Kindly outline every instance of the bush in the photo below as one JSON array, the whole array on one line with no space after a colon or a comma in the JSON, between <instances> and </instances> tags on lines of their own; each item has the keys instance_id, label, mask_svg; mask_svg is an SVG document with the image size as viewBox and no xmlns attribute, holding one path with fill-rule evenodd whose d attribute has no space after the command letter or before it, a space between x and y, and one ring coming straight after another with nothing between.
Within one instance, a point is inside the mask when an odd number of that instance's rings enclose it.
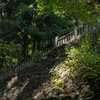
<instances>
[{"instance_id":1,"label":"bush","mask_svg":"<svg viewBox=\"0 0 100 100\"><path fill-rule=\"evenodd\" d=\"M40 60L41 56L41 51L35 50L34 55L35 53L34 61L36 62Z\"/></svg>"},{"instance_id":2,"label":"bush","mask_svg":"<svg viewBox=\"0 0 100 100\"><path fill-rule=\"evenodd\" d=\"M68 59L65 61L68 66L68 67L73 74L74 76L79 74L79 72L78 74L79 70L81 73L87 72L87 74L85 74L86 77L90 79L94 80L94 82L96 82L100 81L100 57L99 49L98 48L100 47L99 43L100 37L100 33L97 34L93 34L94 35L88 34L86 34L84 39L81 39L81 42L79 47L74 47L74 46L69 49L67 53L68 53ZM94 39L94 36L96 35L97 37L97 39ZM96 43L98 44L95 44Z\"/></svg>"},{"instance_id":3,"label":"bush","mask_svg":"<svg viewBox=\"0 0 100 100\"><path fill-rule=\"evenodd\" d=\"M86 99L91 98L91 100L100 99L98 96L99 93L94 91L100 90L100 33L97 34L97 33L94 34L86 34L84 39L81 39L81 42L77 45L80 47L74 47L74 46L69 49L67 53L68 53L68 59L65 60L66 63L68 67L66 68L70 69L70 74L71 72L73 76L76 77L82 75L80 76L84 75L86 80L90 83L90 88L91 88L90 92L89 90L87 95L89 95L89 97L87 97L85 96ZM91 95L91 91L92 91L92 94L94 95ZM84 100L83 98L82 100ZM95 98L96 97L98 98Z\"/></svg>"}]
</instances>

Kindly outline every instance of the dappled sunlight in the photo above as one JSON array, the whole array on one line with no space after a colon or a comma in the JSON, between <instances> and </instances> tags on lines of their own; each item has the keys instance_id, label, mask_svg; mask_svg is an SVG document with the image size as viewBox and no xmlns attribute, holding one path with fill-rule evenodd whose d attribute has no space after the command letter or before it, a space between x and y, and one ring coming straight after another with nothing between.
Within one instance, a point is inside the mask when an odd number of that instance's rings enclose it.
<instances>
[{"instance_id":1,"label":"dappled sunlight","mask_svg":"<svg viewBox=\"0 0 100 100\"><path fill-rule=\"evenodd\" d=\"M10 98L10 100L15 100L19 93L20 95L21 91L22 93L24 89L28 83L29 82L27 82L22 85L24 86L18 87L12 87L8 92L4 93L3 97L7 98L5 99ZM2 100L3 100L3 99L2 98Z\"/></svg>"},{"instance_id":2,"label":"dappled sunlight","mask_svg":"<svg viewBox=\"0 0 100 100\"><path fill-rule=\"evenodd\" d=\"M11 80L7 82L7 87L10 88L12 87L13 83L15 83L17 81L18 77L19 76L15 76L14 78L13 76Z\"/></svg>"},{"instance_id":3,"label":"dappled sunlight","mask_svg":"<svg viewBox=\"0 0 100 100\"><path fill-rule=\"evenodd\" d=\"M58 98L60 98L63 96L70 96L74 98L76 98L76 97L80 99L82 98L84 93L85 93L90 90L90 85L86 83L88 82L86 81L84 81L84 76L81 72L81 69L87 68L84 62L83 62L85 55L85 54L80 53L78 48L71 48L71 50L65 53L65 45L59 47L54 49L49 53L48 54L46 59L42 59L41 61L37 63L33 66L24 70L17 74L19 75L14 77L9 81L7 83L7 87L8 87L11 89L5 93L4 92L4 97L7 98L9 98L11 100L23 100L21 99L28 100L35 99L48 98L52 96ZM83 59L81 62L77 62L81 60L82 59ZM80 65L79 66L79 67L76 66ZM98 56L97 54L96 56ZM87 61L86 59L85 61ZM61 99L57 99L59 100ZM81 56L82 55L84 56Z\"/></svg>"},{"instance_id":4,"label":"dappled sunlight","mask_svg":"<svg viewBox=\"0 0 100 100\"><path fill-rule=\"evenodd\" d=\"M2 96L0 99L1 100L16 100L16 98L22 91L23 93L24 88L26 88L26 87L29 82L29 80L27 79L24 80L22 85L16 85L17 82L18 84L19 78L18 76L15 76L13 77L8 81L6 83L8 84L4 87L4 89L5 87L4 92L2 90L1 92L3 92ZM19 84L20 84L20 83L19 82Z\"/></svg>"},{"instance_id":5,"label":"dappled sunlight","mask_svg":"<svg viewBox=\"0 0 100 100\"><path fill-rule=\"evenodd\" d=\"M65 64L67 63L62 62L64 63L61 62L50 70L49 74L51 74L51 77L49 79L36 89L34 91L32 94L32 98L35 99L46 98L44 97L48 98L52 96L59 98L62 98L59 96L70 96L74 97L78 95L79 96L80 94L80 96L84 93L89 90L89 85L85 85L83 81L81 79L79 80L73 78L71 72L70 74L70 70L65 67L69 67Z\"/></svg>"},{"instance_id":6,"label":"dappled sunlight","mask_svg":"<svg viewBox=\"0 0 100 100\"><path fill-rule=\"evenodd\" d=\"M100 100L100 4L99 0L0 0L0 100L45 100Z\"/></svg>"}]
</instances>

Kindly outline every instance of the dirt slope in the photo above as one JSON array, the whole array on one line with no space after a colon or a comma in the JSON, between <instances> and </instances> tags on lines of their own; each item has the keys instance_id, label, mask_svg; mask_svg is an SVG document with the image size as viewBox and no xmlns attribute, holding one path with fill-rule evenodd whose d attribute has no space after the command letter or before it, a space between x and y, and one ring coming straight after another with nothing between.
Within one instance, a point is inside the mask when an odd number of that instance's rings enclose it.
<instances>
[{"instance_id":1,"label":"dirt slope","mask_svg":"<svg viewBox=\"0 0 100 100\"><path fill-rule=\"evenodd\" d=\"M67 54L65 54L65 45L62 45L57 48L55 48L49 52L49 53L46 58L41 60L41 61L36 63L35 65L28 68L24 70L19 72L20 73L14 73L16 74L9 78L5 80L3 80L0 84L0 100L33 100L45 98L48 98L52 96L57 97L58 100L81 100L79 99L81 98L83 93L87 91L89 89L89 85L85 84L81 77L79 80L75 80L72 76L71 78L71 74L68 74L68 70L64 70L64 68L66 65L64 62L66 58L67 60ZM53 73L54 74L49 73L52 68L54 67L57 66L57 70L59 71L59 74L57 75ZM65 95L67 99L64 99ZM54 100L53 98L52 100ZM63 99L62 98L63 96Z\"/></svg>"}]
</instances>

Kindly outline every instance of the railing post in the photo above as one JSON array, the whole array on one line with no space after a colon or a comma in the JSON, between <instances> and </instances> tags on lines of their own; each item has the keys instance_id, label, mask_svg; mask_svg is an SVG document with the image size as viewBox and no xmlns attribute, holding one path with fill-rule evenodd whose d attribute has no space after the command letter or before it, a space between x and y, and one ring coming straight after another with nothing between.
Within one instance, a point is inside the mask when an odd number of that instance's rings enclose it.
<instances>
[{"instance_id":1,"label":"railing post","mask_svg":"<svg viewBox=\"0 0 100 100\"><path fill-rule=\"evenodd\" d=\"M54 47L57 47L58 37L57 35L55 38L55 43Z\"/></svg>"},{"instance_id":2,"label":"railing post","mask_svg":"<svg viewBox=\"0 0 100 100\"><path fill-rule=\"evenodd\" d=\"M77 38L77 28L76 26L74 30L75 38Z\"/></svg>"},{"instance_id":3,"label":"railing post","mask_svg":"<svg viewBox=\"0 0 100 100\"><path fill-rule=\"evenodd\" d=\"M83 23L79 18L78 22L78 26L79 28L83 27Z\"/></svg>"}]
</instances>

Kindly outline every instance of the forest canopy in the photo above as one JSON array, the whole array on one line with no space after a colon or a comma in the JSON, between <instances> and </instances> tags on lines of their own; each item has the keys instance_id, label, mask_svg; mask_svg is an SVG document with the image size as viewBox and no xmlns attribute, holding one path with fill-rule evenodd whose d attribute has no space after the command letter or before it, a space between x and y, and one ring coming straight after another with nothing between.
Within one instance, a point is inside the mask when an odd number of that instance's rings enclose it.
<instances>
[{"instance_id":1,"label":"forest canopy","mask_svg":"<svg viewBox=\"0 0 100 100\"><path fill-rule=\"evenodd\" d=\"M36 50L43 51L53 46L54 46L54 41L56 35L61 36L67 34L72 31L73 31L75 24L76 23L73 23L74 18L73 16L69 14L64 18L55 13L56 12L52 9L48 10L43 5L42 10L39 5L39 4L40 3L35 0L0 0L0 40L4 42L0 42L0 46L3 46L1 50L0 48L1 53L0 54L0 69L6 69L12 66L14 62L15 63L19 63L31 57L32 55ZM16 54L17 56L15 56L11 53L9 56L8 52L16 52ZM11 47L11 50L9 48L7 51L4 49L9 47L7 46ZM17 46L15 45L21 45L19 46L15 47ZM21 56L18 56L19 54ZM9 59L9 60L6 59L10 58ZM8 51L9 49L10 51Z\"/></svg>"},{"instance_id":2,"label":"forest canopy","mask_svg":"<svg viewBox=\"0 0 100 100\"><path fill-rule=\"evenodd\" d=\"M100 5L100 1L98 0L35 0L40 3L38 3L40 8L43 9L44 7L44 9L46 8L48 10L53 9L55 11L64 15L68 15L69 14L73 15L76 20L80 19L84 22L93 21L97 20L96 19L94 16L99 14L100 10L99 11ZM97 17L98 19L98 16Z\"/></svg>"},{"instance_id":3,"label":"forest canopy","mask_svg":"<svg viewBox=\"0 0 100 100\"><path fill-rule=\"evenodd\" d=\"M0 65L2 66L0 69L5 67L6 66L12 66L14 62L15 63L19 63L32 56L32 55L36 50L43 51L53 46L54 46L54 42L55 36L62 36L69 33L69 32L73 31L75 26L78 25L78 20L80 20L86 23L90 21L94 22L100 19L98 15L99 15L99 6L100 2L97 0L0 0L0 40L3 41L0 45L5 44L1 50L0 57L1 55L0 61ZM19 56L13 57L13 54L8 55L4 55L9 51L4 51L4 48L8 48L6 45L6 44L12 47L12 52L14 52L15 48L15 45L21 45L15 49L18 50L16 51L17 55L21 55ZM9 61L12 62L10 65ZM9 58L9 60L6 59Z\"/></svg>"}]
</instances>

